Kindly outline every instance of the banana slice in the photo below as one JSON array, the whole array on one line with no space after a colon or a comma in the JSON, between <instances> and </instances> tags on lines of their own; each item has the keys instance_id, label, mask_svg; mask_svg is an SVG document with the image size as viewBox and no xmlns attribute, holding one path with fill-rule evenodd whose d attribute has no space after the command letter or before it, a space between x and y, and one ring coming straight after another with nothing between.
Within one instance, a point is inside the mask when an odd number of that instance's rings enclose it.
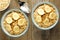
<instances>
[{"instance_id":1,"label":"banana slice","mask_svg":"<svg viewBox=\"0 0 60 40\"><path fill-rule=\"evenodd\" d=\"M35 21L38 22L42 22L42 19L40 15L38 15L37 17L36 15Z\"/></svg>"},{"instance_id":2,"label":"banana slice","mask_svg":"<svg viewBox=\"0 0 60 40\"><path fill-rule=\"evenodd\" d=\"M20 32L20 28L18 26L14 26L13 28L14 34L19 34Z\"/></svg>"},{"instance_id":3,"label":"banana slice","mask_svg":"<svg viewBox=\"0 0 60 40\"><path fill-rule=\"evenodd\" d=\"M13 21L11 17L6 17L5 21L9 24L11 24Z\"/></svg>"},{"instance_id":4,"label":"banana slice","mask_svg":"<svg viewBox=\"0 0 60 40\"><path fill-rule=\"evenodd\" d=\"M57 13L51 12L49 16L50 19L55 19L57 15L55 14Z\"/></svg>"},{"instance_id":5,"label":"banana slice","mask_svg":"<svg viewBox=\"0 0 60 40\"><path fill-rule=\"evenodd\" d=\"M19 19L18 22L19 27L20 26L25 25L26 21L26 19Z\"/></svg>"},{"instance_id":6,"label":"banana slice","mask_svg":"<svg viewBox=\"0 0 60 40\"><path fill-rule=\"evenodd\" d=\"M48 13L52 11L54 9L48 5L45 4L44 6L44 10Z\"/></svg>"},{"instance_id":7,"label":"banana slice","mask_svg":"<svg viewBox=\"0 0 60 40\"><path fill-rule=\"evenodd\" d=\"M6 30L9 32L12 30L11 25L7 24L5 25L4 25Z\"/></svg>"},{"instance_id":8,"label":"banana slice","mask_svg":"<svg viewBox=\"0 0 60 40\"><path fill-rule=\"evenodd\" d=\"M43 15L45 14L43 9L41 8L40 8L37 10L38 14Z\"/></svg>"},{"instance_id":9,"label":"banana slice","mask_svg":"<svg viewBox=\"0 0 60 40\"><path fill-rule=\"evenodd\" d=\"M47 18L43 21L44 25L49 25L49 19Z\"/></svg>"},{"instance_id":10,"label":"banana slice","mask_svg":"<svg viewBox=\"0 0 60 40\"><path fill-rule=\"evenodd\" d=\"M14 20L20 19L19 18L19 14L15 12L12 12L12 16Z\"/></svg>"}]
</instances>

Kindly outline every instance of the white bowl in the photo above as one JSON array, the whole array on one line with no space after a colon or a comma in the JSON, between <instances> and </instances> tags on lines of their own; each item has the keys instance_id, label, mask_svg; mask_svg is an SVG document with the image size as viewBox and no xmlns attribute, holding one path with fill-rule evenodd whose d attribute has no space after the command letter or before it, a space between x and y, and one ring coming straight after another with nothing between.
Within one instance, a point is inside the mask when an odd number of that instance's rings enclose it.
<instances>
[{"instance_id":1,"label":"white bowl","mask_svg":"<svg viewBox=\"0 0 60 40\"><path fill-rule=\"evenodd\" d=\"M47 30L51 29L56 26L57 22L58 24L59 17L59 13L57 8L56 7L56 6L49 2L42 2L38 3L33 7L31 15L32 21L37 28L43 30ZM33 16L34 12L35 9L40 5L42 4L47 4L51 5L55 8L57 16L57 19L55 23L49 27L47 28L40 27L35 21Z\"/></svg>"},{"instance_id":2,"label":"white bowl","mask_svg":"<svg viewBox=\"0 0 60 40\"><path fill-rule=\"evenodd\" d=\"M4 11L5 10L9 7L11 0L7 1L9 2L6 7L3 8L5 9L0 10L0 11Z\"/></svg>"},{"instance_id":3,"label":"white bowl","mask_svg":"<svg viewBox=\"0 0 60 40\"><path fill-rule=\"evenodd\" d=\"M19 37L25 34L28 29L29 25L29 21L28 18L25 13L24 14L21 10L17 9L12 9L8 11L2 16L1 23L1 27L5 34L11 37ZM6 29L4 27L3 23L4 19L8 13L9 15L9 13L13 11L17 11L22 13L22 15L23 13L25 17L28 22L28 24L25 30L21 33L17 35L12 35L6 31Z\"/></svg>"}]
</instances>

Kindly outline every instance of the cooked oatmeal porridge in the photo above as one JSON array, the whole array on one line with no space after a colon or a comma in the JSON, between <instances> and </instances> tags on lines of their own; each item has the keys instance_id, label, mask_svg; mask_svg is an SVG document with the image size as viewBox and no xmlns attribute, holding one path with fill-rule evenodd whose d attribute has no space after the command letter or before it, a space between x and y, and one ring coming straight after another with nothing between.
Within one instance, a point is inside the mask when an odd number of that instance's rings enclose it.
<instances>
[{"instance_id":1,"label":"cooked oatmeal porridge","mask_svg":"<svg viewBox=\"0 0 60 40\"><path fill-rule=\"evenodd\" d=\"M7 31L11 34L14 35L22 33L26 28L28 23L28 22L23 14L20 12L12 11L14 12L9 13L5 18L3 23L6 30Z\"/></svg>"},{"instance_id":2,"label":"cooked oatmeal porridge","mask_svg":"<svg viewBox=\"0 0 60 40\"><path fill-rule=\"evenodd\" d=\"M34 14L34 19L37 24L41 27L47 28L48 27L52 25L56 22L57 18L56 10L50 5L46 4L43 4L39 6L35 9Z\"/></svg>"},{"instance_id":3,"label":"cooked oatmeal porridge","mask_svg":"<svg viewBox=\"0 0 60 40\"><path fill-rule=\"evenodd\" d=\"M11 0L0 0L0 11L3 10L9 5L10 1Z\"/></svg>"}]
</instances>

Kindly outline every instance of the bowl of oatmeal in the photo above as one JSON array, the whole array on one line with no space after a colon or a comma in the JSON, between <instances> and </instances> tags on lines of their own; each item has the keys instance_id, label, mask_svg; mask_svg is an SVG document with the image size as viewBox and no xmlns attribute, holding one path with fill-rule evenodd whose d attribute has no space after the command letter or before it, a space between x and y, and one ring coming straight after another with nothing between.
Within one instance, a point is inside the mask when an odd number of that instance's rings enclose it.
<instances>
[{"instance_id":1,"label":"bowl of oatmeal","mask_svg":"<svg viewBox=\"0 0 60 40\"><path fill-rule=\"evenodd\" d=\"M11 0L0 0L0 11L2 11L8 8L9 5Z\"/></svg>"},{"instance_id":2,"label":"bowl of oatmeal","mask_svg":"<svg viewBox=\"0 0 60 40\"><path fill-rule=\"evenodd\" d=\"M17 9L12 9L8 11L2 16L1 23L2 30L6 33L4 34L6 34L11 37L19 37L25 34L28 29L29 25L29 21L28 18L25 13L24 14L21 10Z\"/></svg>"},{"instance_id":3,"label":"bowl of oatmeal","mask_svg":"<svg viewBox=\"0 0 60 40\"><path fill-rule=\"evenodd\" d=\"M55 26L58 22L59 18L59 14L58 9L55 7L56 6L49 2L41 2L37 4L37 6L36 4L32 10L31 17L34 24L37 28L44 30L48 30L54 28L52 27L56 27Z\"/></svg>"}]
</instances>

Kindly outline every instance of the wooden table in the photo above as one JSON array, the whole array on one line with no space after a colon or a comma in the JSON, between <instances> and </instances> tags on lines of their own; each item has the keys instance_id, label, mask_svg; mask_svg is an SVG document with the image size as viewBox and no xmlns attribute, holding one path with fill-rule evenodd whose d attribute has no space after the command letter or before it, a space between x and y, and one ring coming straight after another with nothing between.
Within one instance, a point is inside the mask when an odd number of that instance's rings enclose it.
<instances>
[{"instance_id":1,"label":"wooden table","mask_svg":"<svg viewBox=\"0 0 60 40\"><path fill-rule=\"evenodd\" d=\"M0 40L60 40L60 18L58 23L53 29L45 31L37 29L33 24L31 18L31 13L27 15L29 18L30 22L30 26L28 32L24 35L18 38L13 38L9 37L3 32L1 28L0 29ZM10 5L9 8L4 11L0 12L0 19L2 16L7 10L15 8L19 8L19 6L17 2L17 0L12 0ZM32 9L36 3L37 5L38 2L42 2L44 0L20 0L23 1L28 2L31 12L32 10ZM59 11L60 13L60 0L49 0L49 2L53 2L51 3L55 4ZM46 1L47 1L48 0L46 0ZM60 14L59 13L59 15L60 15Z\"/></svg>"}]
</instances>

